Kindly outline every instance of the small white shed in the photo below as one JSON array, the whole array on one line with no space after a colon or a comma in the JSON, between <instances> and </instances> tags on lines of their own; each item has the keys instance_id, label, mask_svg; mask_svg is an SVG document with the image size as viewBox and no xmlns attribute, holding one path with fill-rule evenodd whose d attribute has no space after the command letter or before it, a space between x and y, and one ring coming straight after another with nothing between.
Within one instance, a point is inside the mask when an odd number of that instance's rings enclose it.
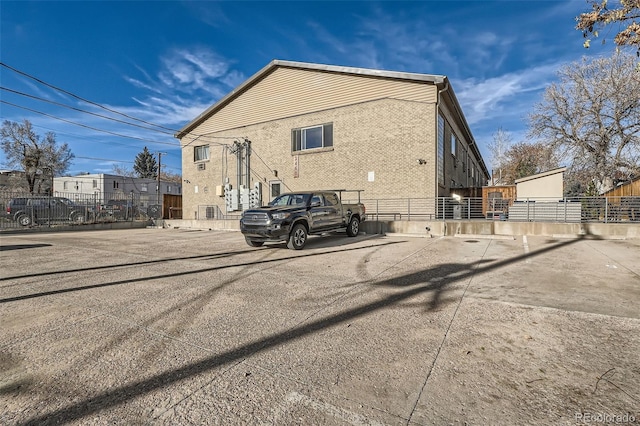
<instances>
[{"instance_id":1,"label":"small white shed","mask_svg":"<svg viewBox=\"0 0 640 426\"><path fill-rule=\"evenodd\" d=\"M566 166L545 172L519 179L515 181L516 186L517 200L509 209L509 221L540 221L563 222L581 222L581 203L564 199L564 185L563 174L566 170Z\"/></svg>"},{"instance_id":2,"label":"small white shed","mask_svg":"<svg viewBox=\"0 0 640 426\"><path fill-rule=\"evenodd\" d=\"M552 201L561 200L564 196L564 177L563 173L566 171L566 167L562 167L555 169L515 180L517 199L519 201Z\"/></svg>"}]
</instances>

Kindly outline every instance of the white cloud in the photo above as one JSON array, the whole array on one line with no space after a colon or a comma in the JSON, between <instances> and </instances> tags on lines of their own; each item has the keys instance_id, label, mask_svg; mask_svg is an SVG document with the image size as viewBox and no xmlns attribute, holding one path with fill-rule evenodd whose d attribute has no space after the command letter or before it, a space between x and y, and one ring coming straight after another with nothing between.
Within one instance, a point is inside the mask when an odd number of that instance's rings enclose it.
<instances>
[{"instance_id":1,"label":"white cloud","mask_svg":"<svg viewBox=\"0 0 640 426\"><path fill-rule=\"evenodd\" d=\"M136 66L141 75L140 79L124 75L124 79L138 90L132 99L138 106L113 106L114 109L147 121L168 126L180 126L190 121L246 79L243 73L232 68L233 63L209 48L200 46L192 48L174 48L166 52L160 59L160 67L154 79L148 71Z\"/></svg>"},{"instance_id":2,"label":"white cloud","mask_svg":"<svg viewBox=\"0 0 640 426\"><path fill-rule=\"evenodd\" d=\"M537 97L550 81L554 79L557 70L561 64L550 64L510 73L482 80L475 77L453 81L454 89L470 125L487 120L502 118L506 116L513 117L531 109ZM508 104L508 109L504 108Z\"/></svg>"}]
</instances>

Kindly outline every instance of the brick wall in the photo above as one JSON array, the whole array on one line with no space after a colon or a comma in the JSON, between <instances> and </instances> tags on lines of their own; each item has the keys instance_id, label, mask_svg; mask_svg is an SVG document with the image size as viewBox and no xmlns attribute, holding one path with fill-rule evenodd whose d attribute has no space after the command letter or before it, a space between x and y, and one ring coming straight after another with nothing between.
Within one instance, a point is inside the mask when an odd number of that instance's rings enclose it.
<instances>
[{"instance_id":1,"label":"brick wall","mask_svg":"<svg viewBox=\"0 0 640 426\"><path fill-rule=\"evenodd\" d=\"M363 197L368 199L381 198L424 198L437 196L436 169L436 122L435 104L393 99L381 99L338 108L218 132L214 135L221 138L247 137L252 143L251 167L252 171L250 186L260 180L263 184L263 202L269 201L268 187L269 181L280 180L283 184L283 190L334 189L364 189ZM224 212L224 199L216 195L216 186L224 185L225 176L236 187L236 157L218 144L232 144L234 139L210 139L210 159L203 170L199 171L193 161L193 147L204 143L205 137L191 143L188 138L183 139L183 177L186 181L183 190L183 218L194 218L198 205L218 205ZM324 124L333 122L333 148L291 153L291 129ZM298 177L294 177L294 162L297 154ZM419 159L426 160L426 164L419 164ZM198 134L198 128L193 133Z\"/></svg>"}]
</instances>

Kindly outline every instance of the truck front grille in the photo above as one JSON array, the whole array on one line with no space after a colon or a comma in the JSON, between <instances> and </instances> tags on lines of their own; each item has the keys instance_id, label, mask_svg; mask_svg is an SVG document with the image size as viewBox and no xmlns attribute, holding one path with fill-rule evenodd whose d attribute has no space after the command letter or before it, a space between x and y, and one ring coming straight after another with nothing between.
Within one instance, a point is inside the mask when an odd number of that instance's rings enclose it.
<instances>
[{"instance_id":1,"label":"truck front grille","mask_svg":"<svg viewBox=\"0 0 640 426\"><path fill-rule=\"evenodd\" d=\"M257 213L249 213L245 214L243 219L245 224L250 225L254 224L256 225L260 225L267 224L269 220L269 217L267 213L259 212L255 212Z\"/></svg>"}]
</instances>

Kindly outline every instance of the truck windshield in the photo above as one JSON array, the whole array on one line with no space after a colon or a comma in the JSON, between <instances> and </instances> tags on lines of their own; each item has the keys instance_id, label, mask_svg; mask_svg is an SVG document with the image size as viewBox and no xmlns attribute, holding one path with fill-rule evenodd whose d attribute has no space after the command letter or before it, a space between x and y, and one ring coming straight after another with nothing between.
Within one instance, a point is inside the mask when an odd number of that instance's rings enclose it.
<instances>
[{"instance_id":1,"label":"truck windshield","mask_svg":"<svg viewBox=\"0 0 640 426\"><path fill-rule=\"evenodd\" d=\"M303 206L307 204L310 194L283 194L273 200L270 204L273 206L285 206L289 205L294 206Z\"/></svg>"}]
</instances>

